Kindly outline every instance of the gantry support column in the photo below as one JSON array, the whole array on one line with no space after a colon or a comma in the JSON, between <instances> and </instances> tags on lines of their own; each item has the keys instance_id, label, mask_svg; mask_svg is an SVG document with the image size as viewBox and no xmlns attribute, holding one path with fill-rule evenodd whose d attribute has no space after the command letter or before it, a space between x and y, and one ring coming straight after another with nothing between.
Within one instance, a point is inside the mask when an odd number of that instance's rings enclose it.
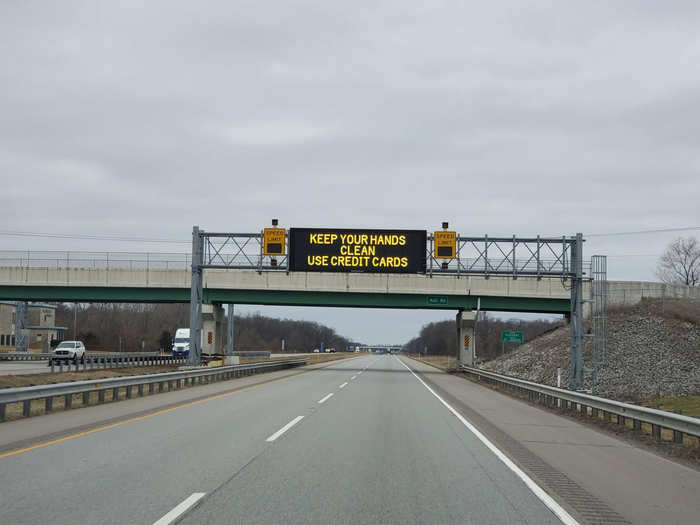
<instances>
[{"instance_id":1,"label":"gantry support column","mask_svg":"<svg viewBox=\"0 0 700 525\"><path fill-rule=\"evenodd\" d=\"M571 290L571 301L570 324L571 346L570 389L575 390L579 390L583 388L583 367L582 344L583 320L583 239L582 233L578 233L575 239L575 243L571 245L571 265L572 269Z\"/></svg>"},{"instance_id":2,"label":"gantry support column","mask_svg":"<svg viewBox=\"0 0 700 525\"><path fill-rule=\"evenodd\" d=\"M191 294L190 303L190 348L188 358L188 365L197 366L201 365L202 321L203 275L203 261L204 253L203 238L198 226L193 226L192 261Z\"/></svg>"}]
</instances>

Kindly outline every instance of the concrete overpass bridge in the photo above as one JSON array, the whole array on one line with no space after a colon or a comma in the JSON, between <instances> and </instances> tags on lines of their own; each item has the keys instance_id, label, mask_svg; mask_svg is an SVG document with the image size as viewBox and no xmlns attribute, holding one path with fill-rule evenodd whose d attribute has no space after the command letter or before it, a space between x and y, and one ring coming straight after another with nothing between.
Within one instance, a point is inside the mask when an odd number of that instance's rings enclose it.
<instances>
[{"instance_id":1,"label":"concrete overpass bridge","mask_svg":"<svg viewBox=\"0 0 700 525\"><path fill-rule=\"evenodd\" d=\"M222 303L276 305L381 308L466 309L560 313L568 313L570 309L570 290L560 278L524 276L520 277L461 275L435 273L431 275L391 274L361 274L266 271L227 269L210 269L205 272L203 279L203 302L211 304ZM84 266L75 266L60 259L31 261L31 265L0 266L0 300L108 302L190 302L191 270L154 268L144 259L128 261L135 267L123 268L113 262L111 267L98 267L107 263L108 253L102 259L83 260Z\"/></svg>"}]
</instances>

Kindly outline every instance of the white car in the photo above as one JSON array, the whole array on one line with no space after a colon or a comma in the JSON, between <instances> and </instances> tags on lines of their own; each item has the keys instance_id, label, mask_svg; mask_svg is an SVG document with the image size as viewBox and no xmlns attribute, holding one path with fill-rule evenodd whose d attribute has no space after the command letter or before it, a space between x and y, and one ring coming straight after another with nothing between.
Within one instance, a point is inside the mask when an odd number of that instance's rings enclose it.
<instances>
[{"instance_id":1,"label":"white car","mask_svg":"<svg viewBox=\"0 0 700 525\"><path fill-rule=\"evenodd\" d=\"M315 349L314 348L313 353L318 353L320 352L319 349Z\"/></svg>"},{"instance_id":2,"label":"white car","mask_svg":"<svg viewBox=\"0 0 700 525\"><path fill-rule=\"evenodd\" d=\"M73 363L84 362L85 358L85 347L82 341L63 341L53 350L49 364L56 361L73 361Z\"/></svg>"}]
</instances>

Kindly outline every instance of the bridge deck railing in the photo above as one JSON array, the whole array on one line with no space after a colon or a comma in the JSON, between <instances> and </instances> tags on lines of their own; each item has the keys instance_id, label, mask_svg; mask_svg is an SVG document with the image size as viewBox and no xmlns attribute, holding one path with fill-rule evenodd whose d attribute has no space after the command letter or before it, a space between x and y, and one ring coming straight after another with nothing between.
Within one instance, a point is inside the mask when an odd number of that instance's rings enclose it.
<instances>
[{"instance_id":1,"label":"bridge deck railing","mask_svg":"<svg viewBox=\"0 0 700 525\"><path fill-rule=\"evenodd\" d=\"M191 270L191 255L186 253L53 251L6 251L0 251L0 267L21 268L120 270ZM426 258L426 272L430 274L487 275L528 276L547 277L568 275L568 264L555 257L543 258L484 257L480 255L473 257L461 257L447 260L437 259L428 254ZM221 254L205 264L205 268L222 268L216 261L221 257L226 261L225 268L283 272L287 270L286 259L280 259L273 267L271 257L255 253L239 253L234 252Z\"/></svg>"}]
</instances>

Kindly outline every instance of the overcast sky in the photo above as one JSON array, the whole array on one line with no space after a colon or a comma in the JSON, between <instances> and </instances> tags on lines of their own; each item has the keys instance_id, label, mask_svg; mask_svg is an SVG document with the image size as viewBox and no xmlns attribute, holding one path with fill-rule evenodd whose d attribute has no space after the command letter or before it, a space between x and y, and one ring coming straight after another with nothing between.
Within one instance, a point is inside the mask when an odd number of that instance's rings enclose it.
<instances>
[{"instance_id":1,"label":"overcast sky","mask_svg":"<svg viewBox=\"0 0 700 525\"><path fill-rule=\"evenodd\" d=\"M59 1L3 0L0 4L0 172L3 182L0 230L188 240L193 224L211 231L258 231L276 216L284 226L417 228L432 230L444 219L464 235L535 235L592 234L700 226L700 1L654 1L372 2L297 2ZM453 317L448 313L242 307L238 310L312 319L332 324L341 334L366 341L400 342L414 336L424 321ZM609 254L609 278L652 281L656 257L678 233L587 237L586 254ZM0 249L188 251L188 245L20 237L0 234Z\"/></svg>"}]
</instances>

